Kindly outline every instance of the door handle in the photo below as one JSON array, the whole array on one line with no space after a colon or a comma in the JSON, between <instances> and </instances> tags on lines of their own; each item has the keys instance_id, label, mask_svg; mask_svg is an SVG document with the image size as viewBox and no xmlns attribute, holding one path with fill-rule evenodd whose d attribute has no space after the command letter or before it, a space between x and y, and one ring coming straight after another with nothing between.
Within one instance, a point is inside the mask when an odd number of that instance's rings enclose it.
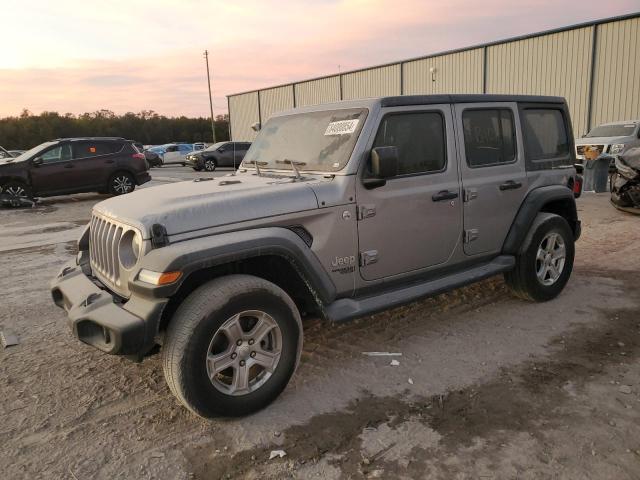
<instances>
[{"instance_id":1,"label":"door handle","mask_svg":"<svg viewBox=\"0 0 640 480\"><path fill-rule=\"evenodd\" d=\"M436 194L432 195L432 199L434 202L450 200L454 199L458 197L458 193L457 192L453 192L446 190L442 190L444 191L441 191Z\"/></svg>"},{"instance_id":2,"label":"door handle","mask_svg":"<svg viewBox=\"0 0 640 480\"><path fill-rule=\"evenodd\" d=\"M63 167L65 168L69 168L67 169L71 168L73 168L75 167L71 164L68 164Z\"/></svg>"},{"instance_id":3,"label":"door handle","mask_svg":"<svg viewBox=\"0 0 640 480\"><path fill-rule=\"evenodd\" d=\"M523 183L519 182L516 182L512 180L510 180L498 186L501 191L517 189L521 187Z\"/></svg>"}]
</instances>

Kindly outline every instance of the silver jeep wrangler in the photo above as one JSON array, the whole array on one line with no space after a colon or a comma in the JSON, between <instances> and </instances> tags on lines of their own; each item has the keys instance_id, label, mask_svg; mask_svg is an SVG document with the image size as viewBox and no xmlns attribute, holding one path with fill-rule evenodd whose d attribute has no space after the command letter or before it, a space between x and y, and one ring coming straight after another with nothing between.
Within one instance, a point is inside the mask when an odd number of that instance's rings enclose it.
<instances>
[{"instance_id":1,"label":"silver jeep wrangler","mask_svg":"<svg viewBox=\"0 0 640 480\"><path fill-rule=\"evenodd\" d=\"M139 360L160 346L166 380L173 393L188 409L201 416L244 415L266 406L283 391L299 362L303 339L302 315L315 314L332 321L343 321L401 305L501 273L518 297L542 302L558 296L570 277L580 225L571 186L575 175L573 135L565 99L554 97L490 95L435 95L376 98L294 109L271 118L260 131L236 174L160 186L103 201L94 207L92 219L79 241L78 258L63 268L50 287L54 302L67 311L73 335L102 351Z\"/></svg>"}]
</instances>

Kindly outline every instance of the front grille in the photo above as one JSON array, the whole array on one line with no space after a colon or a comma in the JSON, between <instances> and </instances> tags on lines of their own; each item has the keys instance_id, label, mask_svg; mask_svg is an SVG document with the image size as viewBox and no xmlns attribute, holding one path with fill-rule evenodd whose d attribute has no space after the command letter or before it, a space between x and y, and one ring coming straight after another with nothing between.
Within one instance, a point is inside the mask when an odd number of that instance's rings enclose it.
<instances>
[{"instance_id":1,"label":"front grille","mask_svg":"<svg viewBox=\"0 0 640 480\"><path fill-rule=\"evenodd\" d=\"M580 145L576 146L577 155L585 155L585 152L587 148L591 149L596 151L598 155L602 153L604 149L604 145Z\"/></svg>"},{"instance_id":2,"label":"front grille","mask_svg":"<svg viewBox=\"0 0 640 480\"><path fill-rule=\"evenodd\" d=\"M121 237L129 228L112 221L99 216L93 215L90 224L90 260L92 271L100 277L114 285L120 285L119 272L118 248Z\"/></svg>"}]
</instances>

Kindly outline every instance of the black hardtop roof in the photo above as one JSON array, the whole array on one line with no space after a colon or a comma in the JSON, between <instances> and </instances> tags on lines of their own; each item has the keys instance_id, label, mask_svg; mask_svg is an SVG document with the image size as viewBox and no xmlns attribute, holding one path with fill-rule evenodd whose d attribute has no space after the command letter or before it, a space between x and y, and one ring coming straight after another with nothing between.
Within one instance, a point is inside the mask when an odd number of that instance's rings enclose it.
<instances>
[{"instance_id":1,"label":"black hardtop roof","mask_svg":"<svg viewBox=\"0 0 640 480\"><path fill-rule=\"evenodd\" d=\"M122 137L67 137L63 138L58 138L53 141L88 141L86 140L93 141L134 141L132 140L128 140Z\"/></svg>"},{"instance_id":2,"label":"black hardtop roof","mask_svg":"<svg viewBox=\"0 0 640 480\"><path fill-rule=\"evenodd\" d=\"M527 95L489 94L435 94L433 95L410 95L383 97L380 99L382 107L410 106L431 104L454 103L472 103L495 102L543 103L548 104L552 103L559 104L566 104L564 97L552 96Z\"/></svg>"}]
</instances>

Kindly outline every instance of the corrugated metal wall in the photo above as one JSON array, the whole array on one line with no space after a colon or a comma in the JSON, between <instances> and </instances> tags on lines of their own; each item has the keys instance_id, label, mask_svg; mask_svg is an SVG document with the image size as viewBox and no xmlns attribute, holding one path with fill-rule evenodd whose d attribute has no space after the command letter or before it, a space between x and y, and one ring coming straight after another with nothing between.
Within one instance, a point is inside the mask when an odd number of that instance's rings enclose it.
<instances>
[{"instance_id":1,"label":"corrugated metal wall","mask_svg":"<svg viewBox=\"0 0 640 480\"><path fill-rule=\"evenodd\" d=\"M593 27L589 27L492 46L487 48L487 93L558 95L566 98L569 106L575 135L585 133L587 125L590 67Z\"/></svg>"},{"instance_id":2,"label":"corrugated metal wall","mask_svg":"<svg viewBox=\"0 0 640 480\"><path fill-rule=\"evenodd\" d=\"M401 81L400 64L387 66L345 74L342 75L342 84L343 100L352 99L383 96L397 95L401 95Z\"/></svg>"},{"instance_id":3,"label":"corrugated metal wall","mask_svg":"<svg viewBox=\"0 0 640 480\"><path fill-rule=\"evenodd\" d=\"M232 139L239 141L251 141L255 138L256 133L251 127L254 123L258 122L260 117L258 108L258 92L244 93L246 94L232 96L228 97L229 105L231 132Z\"/></svg>"},{"instance_id":4,"label":"corrugated metal wall","mask_svg":"<svg viewBox=\"0 0 640 480\"><path fill-rule=\"evenodd\" d=\"M261 121L264 123L270 118L273 113L293 108L294 106L293 85L284 86L260 91L260 105Z\"/></svg>"},{"instance_id":5,"label":"corrugated metal wall","mask_svg":"<svg viewBox=\"0 0 640 480\"><path fill-rule=\"evenodd\" d=\"M403 63L403 94L474 93L483 93L484 66L483 49L479 48L471 50ZM431 73L430 68L435 68L435 72Z\"/></svg>"},{"instance_id":6,"label":"corrugated metal wall","mask_svg":"<svg viewBox=\"0 0 640 480\"><path fill-rule=\"evenodd\" d=\"M594 72L594 99L592 111L592 125L597 125L605 122L640 118L640 17L619 22L604 24L599 26L597 36L596 62Z\"/></svg>"},{"instance_id":7,"label":"corrugated metal wall","mask_svg":"<svg viewBox=\"0 0 640 480\"><path fill-rule=\"evenodd\" d=\"M249 127L260 118L263 123L275 112L293 107L325 103L347 99L406 94L463 93L492 93L558 95L567 98L573 121L574 133L579 137L601 122L640 118L640 15L631 18L606 20L600 22L469 49L311 80L260 91L260 107L258 107L258 94L254 92L229 96L229 106L233 138L237 140L252 140L256 134ZM436 70L433 79L430 70L433 66Z\"/></svg>"},{"instance_id":8,"label":"corrugated metal wall","mask_svg":"<svg viewBox=\"0 0 640 480\"><path fill-rule=\"evenodd\" d=\"M337 74L336 76L328 77L296 84L295 88L296 106L302 106L314 105L333 102L340 100L340 78Z\"/></svg>"}]
</instances>

